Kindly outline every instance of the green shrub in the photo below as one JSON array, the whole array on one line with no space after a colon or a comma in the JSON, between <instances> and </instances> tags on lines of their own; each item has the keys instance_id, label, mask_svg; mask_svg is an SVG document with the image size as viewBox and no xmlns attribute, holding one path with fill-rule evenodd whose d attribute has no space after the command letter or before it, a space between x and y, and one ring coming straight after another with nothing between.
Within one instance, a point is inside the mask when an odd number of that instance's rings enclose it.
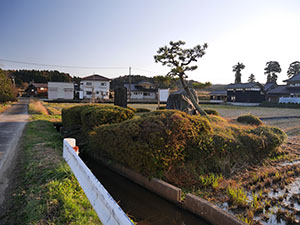
<instances>
[{"instance_id":1,"label":"green shrub","mask_svg":"<svg viewBox=\"0 0 300 225\"><path fill-rule=\"evenodd\" d=\"M117 106L96 106L92 107L89 107L81 111L81 118L82 130L86 136L90 130L91 131L94 127L106 124L118 123L128 119L130 119L134 116L134 112L132 110L124 108Z\"/></svg>"},{"instance_id":2,"label":"green shrub","mask_svg":"<svg viewBox=\"0 0 300 225\"><path fill-rule=\"evenodd\" d=\"M253 115L248 114L250 115L243 115L238 117L237 120L238 122L251 125L255 125L258 126L263 124L263 122L257 117Z\"/></svg>"},{"instance_id":3,"label":"green shrub","mask_svg":"<svg viewBox=\"0 0 300 225\"><path fill-rule=\"evenodd\" d=\"M212 115L219 116L219 113L214 109L204 109L204 110L208 115Z\"/></svg>"},{"instance_id":4,"label":"green shrub","mask_svg":"<svg viewBox=\"0 0 300 225\"><path fill-rule=\"evenodd\" d=\"M212 131L209 123L204 117L192 117L182 112L174 110L155 111L145 114L140 117L125 121L121 123L100 126L90 133L90 142L92 151L90 152L95 158L108 157L144 175L149 176L161 177L172 165L183 161L185 156L184 152L187 142L192 141L195 136L200 132L208 134Z\"/></svg>"},{"instance_id":5,"label":"green shrub","mask_svg":"<svg viewBox=\"0 0 300 225\"><path fill-rule=\"evenodd\" d=\"M81 112L86 109L92 107L92 105L88 105L84 104L84 105L75 106L70 108L63 108L62 111L62 121L64 129L67 130L80 129L81 125L82 125L81 120Z\"/></svg>"}]
</instances>

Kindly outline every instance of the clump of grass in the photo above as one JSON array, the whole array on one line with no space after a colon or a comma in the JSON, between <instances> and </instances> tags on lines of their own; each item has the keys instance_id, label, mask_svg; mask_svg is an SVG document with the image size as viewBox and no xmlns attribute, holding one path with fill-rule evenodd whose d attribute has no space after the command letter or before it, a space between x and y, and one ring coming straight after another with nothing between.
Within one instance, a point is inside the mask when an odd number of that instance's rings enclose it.
<instances>
[{"instance_id":1,"label":"clump of grass","mask_svg":"<svg viewBox=\"0 0 300 225\"><path fill-rule=\"evenodd\" d=\"M30 114L34 114L49 115L48 111L47 110L41 102L36 100L30 100L29 107L29 112Z\"/></svg>"},{"instance_id":2,"label":"clump of grass","mask_svg":"<svg viewBox=\"0 0 300 225\"><path fill-rule=\"evenodd\" d=\"M239 187L228 186L227 189L227 193L229 197L231 203L238 206L242 207L246 207L248 203L248 198L246 193L243 188Z\"/></svg>"},{"instance_id":3,"label":"clump of grass","mask_svg":"<svg viewBox=\"0 0 300 225\"><path fill-rule=\"evenodd\" d=\"M46 107L49 114L50 115L61 115L61 110L59 110L53 107L49 106Z\"/></svg>"},{"instance_id":4,"label":"clump of grass","mask_svg":"<svg viewBox=\"0 0 300 225\"><path fill-rule=\"evenodd\" d=\"M219 181L224 178L223 177L222 175L216 175L213 173L212 173L208 175L202 175L199 177L200 183L203 187L207 187L210 186L215 189L217 189L219 186Z\"/></svg>"},{"instance_id":5,"label":"clump of grass","mask_svg":"<svg viewBox=\"0 0 300 225\"><path fill-rule=\"evenodd\" d=\"M237 120L240 123L248 124L253 125L259 126L263 124L263 122L257 117L253 115L249 115L251 114L247 115L243 115L238 117Z\"/></svg>"}]
</instances>

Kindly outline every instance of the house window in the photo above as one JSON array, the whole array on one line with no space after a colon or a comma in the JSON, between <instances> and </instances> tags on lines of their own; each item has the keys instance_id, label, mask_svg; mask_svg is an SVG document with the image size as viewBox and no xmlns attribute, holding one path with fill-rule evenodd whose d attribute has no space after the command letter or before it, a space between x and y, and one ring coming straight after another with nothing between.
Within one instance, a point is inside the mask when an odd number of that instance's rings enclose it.
<instances>
[{"instance_id":1,"label":"house window","mask_svg":"<svg viewBox=\"0 0 300 225\"><path fill-rule=\"evenodd\" d=\"M93 93L90 91L86 91L86 95L91 95Z\"/></svg>"},{"instance_id":2,"label":"house window","mask_svg":"<svg viewBox=\"0 0 300 225\"><path fill-rule=\"evenodd\" d=\"M236 101L236 97L235 96L231 96L231 101L234 102Z\"/></svg>"},{"instance_id":3,"label":"house window","mask_svg":"<svg viewBox=\"0 0 300 225\"><path fill-rule=\"evenodd\" d=\"M41 86L40 90L44 90L43 86L42 88Z\"/></svg>"},{"instance_id":4,"label":"house window","mask_svg":"<svg viewBox=\"0 0 300 225\"><path fill-rule=\"evenodd\" d=\"M92 85L92 82L86 82L86 85Z\"/></svg>"},{"instance_id":5,"label":"house window","mask_svg":"<svg viewBox=\"0 0 300 225\"><path fill-rule=\"evenodd\" d=\"M85 83L81 82L80 85L83 85Z\"/></svg>"},{"instance_id":6,"label":"house window","mask_svg":"<svg viewBox=\"0 0 300 225\"><path fill-rule=\"evenodd\" d=\"M99 91L96 91L96 94L99 94Z\"/></svg>"},{"instance_id":7,"label":"house window","mask_svg":"<svg viewBox=\"0 0 300 225\"><path fill-rule=\"evenodd\" d=\"M144 96L151 96L151 93L143 93Z\"/></svg>"},{"instance_id":8,"label":"house window","mask_svg":"<svg viewBox=\"0 0 300 225\"><path fill-rule=\"evenodd\" d=\"M101 86L106 86L108 84L104 83L101 83Z\"/></svg>"}]
</instances>

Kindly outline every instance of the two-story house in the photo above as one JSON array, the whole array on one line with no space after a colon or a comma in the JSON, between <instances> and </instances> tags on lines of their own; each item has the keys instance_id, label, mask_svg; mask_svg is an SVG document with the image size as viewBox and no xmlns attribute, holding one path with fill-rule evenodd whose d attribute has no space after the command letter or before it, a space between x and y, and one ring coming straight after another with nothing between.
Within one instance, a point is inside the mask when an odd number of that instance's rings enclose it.
<instances>
[{"instance_id":1,"label":"two-story house","mask_svg":"<svg viewBox=\"0 0 300 225\"><path fill-rule=\"evenodd\" d=\"M135 84L130 84L126 83L125 82L124 87L127 88L128 94L130 97L130 99L156 99L158 90L155 86L155 85L147 81L140 81L139 83Z\"/></svg>"},{"instance_id":2,"label":"two-story house","mask_svg":"<svg viewBox=\"0 0 300 225\"><path fill-rule=\"evenodd\" d=\"M82 99L109 99L110 82L111 80L110 79L100 75L95 74L82 78L82 79L80 83L80 87L79 98Z\"/></svg>"},{"instance_id":3,"label":"two-story house","mask_svg":"<svg viewBox=\"0 0 300 225\"><path fill-rule=\"evenodd\" d=\"M265 100L264 87L264 86L257 82L252 82L254 83L241 83L231 84L227 86L227 101L228 103L232 102L232 103L236 102L241 103L260 103L264 101Z\"/></svg>"}]
</instances>

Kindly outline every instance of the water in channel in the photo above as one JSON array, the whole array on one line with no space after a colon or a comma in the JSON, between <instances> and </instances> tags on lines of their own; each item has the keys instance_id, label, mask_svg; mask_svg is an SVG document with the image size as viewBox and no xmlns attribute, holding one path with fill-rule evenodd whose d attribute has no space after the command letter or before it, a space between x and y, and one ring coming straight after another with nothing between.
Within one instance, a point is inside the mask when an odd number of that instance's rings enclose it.
<instances>
[{"instance_id":1,"label":"water in channel","mask_svg":"<svg viewBox=\"0 0 300 225\"><path fill-rule=\"evenodd\" d=\"M145 189L133 182L123 177L100 164L99 164L85 156L81 156L89 168L111 195L124 211L129 216L140 225L211 225L199 217L182 209L179 208L173 204L151 192Z\"/></svg>"}]
</instances>

